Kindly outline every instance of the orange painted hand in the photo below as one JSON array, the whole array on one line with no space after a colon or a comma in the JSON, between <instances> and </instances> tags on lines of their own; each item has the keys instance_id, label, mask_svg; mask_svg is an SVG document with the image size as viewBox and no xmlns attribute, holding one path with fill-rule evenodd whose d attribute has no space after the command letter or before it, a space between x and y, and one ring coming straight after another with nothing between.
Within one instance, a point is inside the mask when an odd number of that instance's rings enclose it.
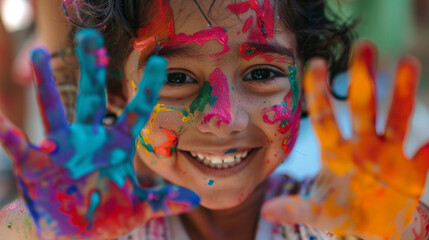
<instances>
[{"instance_id":1,"label":"orange painted hand","mask_svg":"<svg viewBox=\"0 0 429 240\"><path fill-rule=\"evenodd\" d=\"M376 115L376 107L374 86L376 51L371 44L365 42L358 45L354 52L349 73L351 82L349 97L352 120L352 136L348 139L343 137L336 122L333 109L330 104L327 84L328 72L326 63L321 60L314 60L305 74L304 81L310 117L321 145L322 170L318 176L314 187L306 199L297 196L277 198L264 205L263 214L269 220L285 223L304 223L320 230L329 231L339 235L353 234L363 237L379 237L383 239L398 239L411 220L423 191L429 164L429 143L424 146L411 158L406 157L403 150L404 140L415 99L415 95L419 74L419 65L416 59L408 57L401 60L397 70L393 99L384 134L377 134L375 129Z\"/></svg>"}]
</instances>

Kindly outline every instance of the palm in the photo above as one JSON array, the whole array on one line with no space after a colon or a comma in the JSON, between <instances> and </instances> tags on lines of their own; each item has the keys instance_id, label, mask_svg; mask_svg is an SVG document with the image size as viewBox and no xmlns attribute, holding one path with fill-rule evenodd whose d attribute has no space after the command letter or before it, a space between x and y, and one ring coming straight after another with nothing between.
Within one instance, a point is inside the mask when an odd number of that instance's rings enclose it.
<instances>
[{"instance_id":1,"label":"palm","mask_svg":"<svg viewBox=\"0 0 429 240\"><path fill-rule=\"evenodd\" d=\"M375 125L374 75L375 50L371 45L362 44L357 48L349 74L351 81L349 99L352 118L352 136L347 139L343 137L337 125L329 99L329 93L326 86L327 66L321 62L315 62L305 76L305 86L311 119L319 139L321 147L322 170L317 179L314 190L307 200L286 198L278 200L276 204L293 205L307 209L300 212L301 216L290 216L280 217L282 222L304 222L322 230L328 230L338 234L355 234L363 236L377 236L383 238L399 238L401 233L411 221L411 217L419 202L419 198L422 194L429 164L429 144L423 147L410 159L405 156L403 147L409 119L413 106L418 74L417 63L411 59L404 59L398 68L392 105L386 125L385 134L376 134Z\"/></svg>"},{"instance_id":2,"label":"palm","mask_svg":"<svg viewBox=\"0 0 429 240\"><path fill-rule=\"evenodd\" d=\"M101 124L105 111L105 59L101 37L94 31L87 30L79 33L77 39L78 46L77 52L81 65L80 93L77 104L77 122L69 127L65 119L64 113L48 64L49 56L44 50L36 50L32 57L38 85L39 97L47 138L36 146L29 143L20 131L4 120L0 125L1 131L0 139L15 161L14 165L21 191L42 239L59 239L74 236L99 239L116 237L129 231L153 217L186 211L198 204L198 197L188 190L174 186L166 185L156 189L143 189L139 187L133 168L132 160L134 156L135 139L141 129L146 123L157 100L157 95L165 80L165 59L153 59L148 62L144 79L139 87L139 92L126 108L113 127L105 127Z\"/></svg>"}]
</instances>

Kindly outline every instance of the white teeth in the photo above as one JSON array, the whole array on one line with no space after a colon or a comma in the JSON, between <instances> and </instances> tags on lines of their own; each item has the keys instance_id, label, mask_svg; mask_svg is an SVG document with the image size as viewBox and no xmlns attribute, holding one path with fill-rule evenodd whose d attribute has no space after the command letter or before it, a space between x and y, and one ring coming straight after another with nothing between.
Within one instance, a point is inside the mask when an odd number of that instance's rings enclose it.
<instances>
[{"instance_id":1,"label":"white teeth","mask_svg":"<svg viewBox=\"0 0 429 240\"><path fill-rule=\"evenodd\" d=\"M214 164L222 164L222 159L217 157L215 157L211 159L211 162Z\"/></svg>"},{"instance_id":2,"label":"white teeth","mask_svg":"<svg viewBox=\"0 0 429 240\"><path fill-rule=\"evenodd\" d=\"M242 162L243 159L247 157L248 153L248 151L244 151L246 152L237 153L236 155L230 155L227 157L223 159L221 157L217 156L204 156L204 155L200 153L190 152L190 154L200 162L210 167L219 169L232 167L236 165L241 162Z\"/></svg>"},{"instance_id":3,"label":"white teeth","mask_svg":"<svg viewBox=\"0 0 429 240\"><path fill-rule=\"evenodd\" d=\"M234 158L233 156L226 158L222 161L225 163L233 163L235 159Z\"/></svg>"}]
</instances>

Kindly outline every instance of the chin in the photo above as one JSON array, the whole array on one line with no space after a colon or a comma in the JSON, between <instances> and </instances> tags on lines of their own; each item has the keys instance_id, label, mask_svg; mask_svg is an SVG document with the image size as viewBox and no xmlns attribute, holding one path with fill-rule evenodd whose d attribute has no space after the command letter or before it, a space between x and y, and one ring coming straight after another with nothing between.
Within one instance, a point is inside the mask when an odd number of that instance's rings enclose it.
<instances>
[{"instance_id":1,"label":"chin","mask_svg":"<svg viewBox=\"0 0 429 240\"><path fill-rule=\"evenodd\" d=\"M233 208L238 206L242 204L253 192L254 191L252 191L246 195L236 192L214 191L215 192L211 194L207 196L208 195L199 195L201 199L200 205L205 208L212 210L223 210Z\"/></svg>"}]
</instances>

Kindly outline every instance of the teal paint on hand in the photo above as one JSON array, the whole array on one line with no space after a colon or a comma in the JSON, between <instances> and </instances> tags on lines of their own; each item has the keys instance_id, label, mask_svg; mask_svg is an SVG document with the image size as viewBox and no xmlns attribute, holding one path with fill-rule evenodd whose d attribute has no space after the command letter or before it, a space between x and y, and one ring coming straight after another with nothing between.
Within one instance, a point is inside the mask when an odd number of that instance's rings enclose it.
<instances>
[{"instance_id":1,"label":"teal paint on hand","mask_svg":"<svg viewBox=\"0 0 429 240\"><path fill-rule=\"evenodd\" d=\"M84 218L88 220L92 219L92 216L97 207L100 205L101 199L100 193L96 191L95 191L91 193L90 198L90 204L86 217ZM88 229L90 229L92 225L92 221L91 223L88 227Z\"/></svg>"}]
</instances>

